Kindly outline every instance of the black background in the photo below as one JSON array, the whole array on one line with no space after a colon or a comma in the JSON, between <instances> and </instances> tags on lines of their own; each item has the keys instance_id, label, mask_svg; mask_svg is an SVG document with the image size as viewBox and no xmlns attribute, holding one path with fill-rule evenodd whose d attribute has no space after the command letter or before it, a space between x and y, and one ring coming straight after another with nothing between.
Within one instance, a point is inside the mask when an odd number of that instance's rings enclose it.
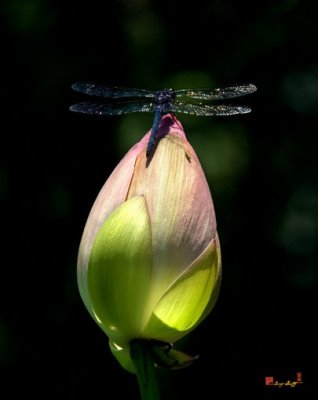
<instances>
[{"instance_id":1,"label":"black background","mask_svg":"<svg viewBox=\"0 0 318 400\"><path fill-rule=\"evenodd\" d=\"M194 366L182 371L159 373L164 398L184 399L197 398L226 399L238 396L266 399L279 398L314 398L316 391L317 339L318 231L317 140L318 68L317 46L318 28L318 3L314 1L278 0L253 2L228 0L187 3L162 0L103 1L3 0L0 5L1 79L1 121L0 198L1 202L0 381L1 399L19 395L46 398L64 396L72 400L84 394L90 398L121 398L138 399L139 395L134 376L122 370L110 353L106 338L90 318L79 297L76 281L76 260L79 241L90 208L101 186L124 154L151 126L152 116L136 115L101 119L69 113L69 105L84 98L71 91L70 86L74 81L95 81L113 85L155 89L209 86L220 87L238 83L255 83L259 92L243 100L254 109L250 115L221 119L180 117L188 137L201 160L209 181L216 209L223 256L223 283L218 303L208 319L180 344L183 349L201 357ZM272 376L281 381L295 380L295 372L303 372L303 385L293 389L264 387L265 376Z\"/></svg>"}]
</instances>

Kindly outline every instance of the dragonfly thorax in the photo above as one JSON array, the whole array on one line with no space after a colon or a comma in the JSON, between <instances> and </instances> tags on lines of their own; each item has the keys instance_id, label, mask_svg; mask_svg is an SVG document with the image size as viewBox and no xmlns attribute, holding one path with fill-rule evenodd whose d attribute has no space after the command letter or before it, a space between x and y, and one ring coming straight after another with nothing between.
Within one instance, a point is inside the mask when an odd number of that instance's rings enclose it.
<instances>
[{"instance_id":1,"label":"dragonfly thorax","mask_svg":"<svg viewBox=\"0 0 318 400\"><path fill-rule=\"evenodd\" d=\"M176 95L174 90L172 89L162 89L164 90L157 91L156 94L154 101L155 104L160 105L165 104L169 104L175 99Z\"/></svg>"}]
</instances>

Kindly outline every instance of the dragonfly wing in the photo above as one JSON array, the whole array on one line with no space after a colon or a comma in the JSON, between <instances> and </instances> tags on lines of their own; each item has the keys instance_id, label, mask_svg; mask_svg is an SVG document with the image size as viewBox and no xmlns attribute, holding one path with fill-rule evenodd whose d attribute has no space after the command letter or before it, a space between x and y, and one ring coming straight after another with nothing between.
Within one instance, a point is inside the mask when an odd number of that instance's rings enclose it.
<instances>
[{"instance_id":1,"label":"dragonfly wing","mask_svg":"<svg viewBox=\"0 0 318 400\"><path fill-rule=\"evenodd\" d=\"M137 112L150 112L154 111L154 107L153 103L134 103L136 102L128 103L105 103L83 102L81 103L75 104L70 107L70 110L76 112L88 114L99 115L118 115Z\"/></svg>"},{"instance_id":2,"label":"dragonfly wing","mask_svg":"<svg viewBox=\"0 0 318 400\"><path fill-rule=\"evenodd\" d=\"M246 84L248 85L234 86L225 88L213 89L208 88L196 89L184 89L175 91L177 97L188 97L192 99L205 100L205 101L212 100L219 100L244 96L254 92L258 89L253 84Z\"/></svg>"},{"instance_id":3,"label":"dragonfly wing","mask_svg":"<svg viewBox=\"0 0 318 400\"><path fill-rule=\"evenodd\" d=\"M155 98L155 92L143 89L125 88L113 87L113 88L98 84L90 83L84 83L78 82L72 85L72 89L81 93L94 96L107 98L111 99L120 98L132 98L136 97Z\"/></svg>"},{"instance_id":4,"label":"dragonfly wing","mask_svg":"<svg viewBox=\"0 0 318 400\"><path fill-rule=\"evenodd\" d=\"M217 105L195 104L190 104L179 102L175 102L174 107L174 111L177 112L199 116L224 116L242 114L248 113L252 110L249 108L244 106L228 105Z\"/></svg>"}]
</instances>

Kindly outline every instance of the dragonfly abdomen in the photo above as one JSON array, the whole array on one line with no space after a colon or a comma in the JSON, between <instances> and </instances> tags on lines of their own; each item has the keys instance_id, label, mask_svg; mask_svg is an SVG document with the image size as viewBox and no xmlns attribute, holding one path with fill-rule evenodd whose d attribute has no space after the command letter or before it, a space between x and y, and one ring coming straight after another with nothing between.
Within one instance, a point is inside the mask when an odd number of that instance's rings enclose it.
<instances>
[{"instance_id":1,"label":"dragonfly abdomen","mask_svg":"<svg viewBox=\"0 0 318 400\"><path fill-rule=\"evenodd\" d=\"M156 139L156 136L163 113L161 109L161 107L157 106L155 112L155 114L152 129L151 127L151 132L147 146L146 155L148 158L150 155L154 147Z\"/></svg>"}]
</instances>

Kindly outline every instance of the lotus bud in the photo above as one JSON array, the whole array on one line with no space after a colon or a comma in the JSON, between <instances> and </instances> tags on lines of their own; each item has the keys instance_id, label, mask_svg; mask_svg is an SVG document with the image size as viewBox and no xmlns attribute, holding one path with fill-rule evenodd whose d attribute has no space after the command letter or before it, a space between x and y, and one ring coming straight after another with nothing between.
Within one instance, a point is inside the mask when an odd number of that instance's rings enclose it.
<instances>
[{"instance_id":1,"label":"lotus bud","mask_svg":"<svg viewBox=\"0 0 318 400\"><path fill-rule=\"evenodd\" d=\"M209 188L197 156L187 140L180 122L173 116L168 114L162 118L157 135L157 145L151 157L146 156L147 143L151 132L147 133L141 141L131 148L112 173L101 190L89 215L80 244L78 260L78 284L82 299L91 315L108 337L112 352L125 369L134 372L129 350L129 342L134 339L151 339L172 344L184 336L206 317L216 303L221 279L221 260L214 208Z\"/></svg>"}]
</instances>

